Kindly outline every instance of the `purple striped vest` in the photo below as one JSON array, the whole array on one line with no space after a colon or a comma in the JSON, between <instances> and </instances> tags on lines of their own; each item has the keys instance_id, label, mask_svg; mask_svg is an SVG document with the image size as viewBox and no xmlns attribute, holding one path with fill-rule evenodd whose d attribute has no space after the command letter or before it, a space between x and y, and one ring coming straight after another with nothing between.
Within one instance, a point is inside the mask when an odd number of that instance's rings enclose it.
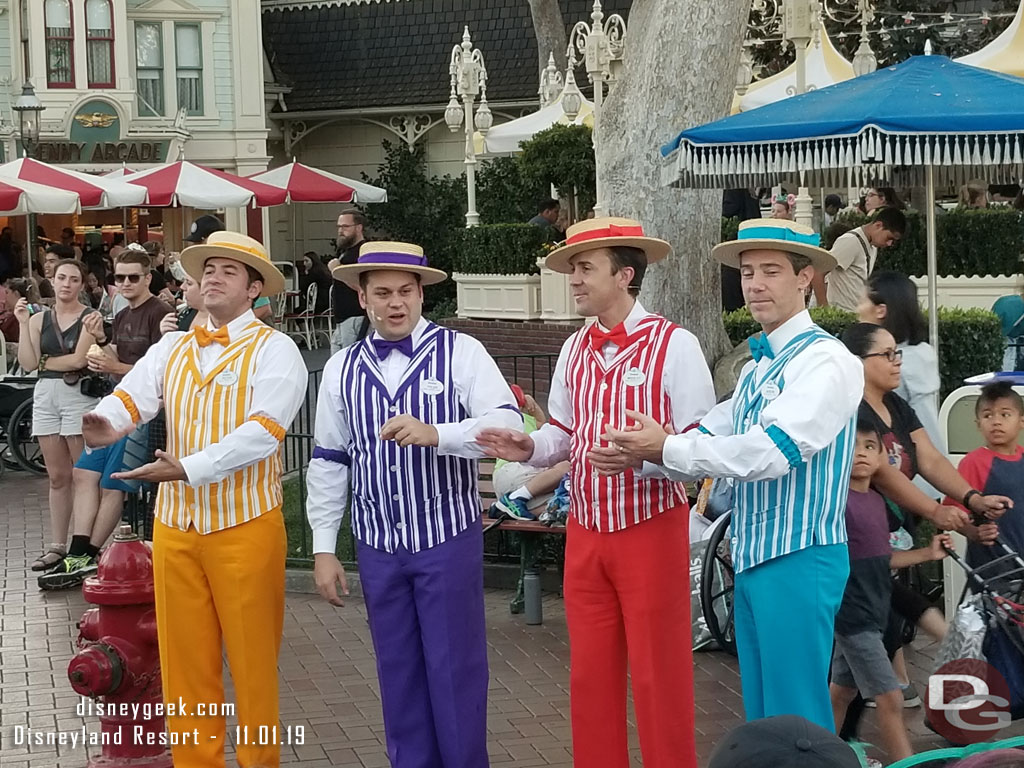
<instances>
[{"instance_id":1,"label":"purple striped vest","mask_svg":"<svg viewBox=\"0 0 1024 768\"><path fill-rule=\"evenodd\" d=\"M352 439L349 451L352 489L351 516L354 535L365 545L391 553L401 547L413 553L439 545L466 529L480 514L476 461L452 456L439 456L436 449L413 446L402 448L394 441L383 441L378 437L383 426L393 416L406 413L428 424L459 422L468 416L458 397L452 376L456 332L430 323L416 346L393 398L389 395L373 344L367 338L349 348L342 366L341 395L349 420Z\"/></svg>"}]
</instances>

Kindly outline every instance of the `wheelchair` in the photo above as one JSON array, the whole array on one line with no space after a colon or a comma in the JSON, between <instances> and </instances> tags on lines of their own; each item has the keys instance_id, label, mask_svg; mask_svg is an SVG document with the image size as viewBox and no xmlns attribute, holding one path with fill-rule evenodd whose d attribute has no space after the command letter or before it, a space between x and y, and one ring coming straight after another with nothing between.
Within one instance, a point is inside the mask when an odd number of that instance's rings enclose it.
<instances>
[{"instance_id":1,"label":"wheelchair","mask_svg":"<svg viewBox=\"0 0 1024 768\"><path fill-rule=\"evenodd\" d=\"M46 476L46 470L41 449L37 440L32 434L32 417L33 391L36 381L35 377L23 377L7 376L0 379L0 439L4 444L0 460L0 473L6 468L25 470L37 475Z\"/></svg>"}]
</instances>

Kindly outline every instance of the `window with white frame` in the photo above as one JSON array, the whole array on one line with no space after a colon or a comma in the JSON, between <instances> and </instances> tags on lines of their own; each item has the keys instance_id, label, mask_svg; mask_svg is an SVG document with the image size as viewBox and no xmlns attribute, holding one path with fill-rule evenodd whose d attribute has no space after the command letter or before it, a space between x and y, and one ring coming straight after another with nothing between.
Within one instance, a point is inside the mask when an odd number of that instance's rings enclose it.
<instances>
[{"instance_id":1,"label":"window with white frame","mask_svg":"<svg viewBox=\"0 0 1024 768\"><path fill-rule=\"evenodd\" d=\"M44 7L45 42L47 74L47 85L52 88L74 88L74 58L73 53L74 33L71 0L45 0Z\"/></svg>"},{"instance_id":2,"label":"window with white frame","mask_svg":"<svg viewBox=\"0 0 1024 768\"><path fill-rule=\"evenodd\" d=\"M111 0L86 0L85 8L86 16L86 38L88 83L90 88L114 88L114 43L113 10Z\"/></svg>"},{"instance_id":3,"label":"window with white frame","mask_svg":"<svg viewBox=\"0 0 1024 768\"><path fill-rule=\"evenodd\" d=\"M178 109L185 108L188 115L203 115L202 46L201 30L199 25L178 23L175 27L175 55Z\"/></svg>"},{"instance_id":4,"label":"window with white frame","mask_svg":"<svg viewBox=\"0 0 1024 768\"><path fill-rule=\"evenodd\" d=\"M135 23L137 93L139 114L145 116L161 116L165 114L164 105L162 24L158 22L140 22Z\"/></svg>"}]
</instances>

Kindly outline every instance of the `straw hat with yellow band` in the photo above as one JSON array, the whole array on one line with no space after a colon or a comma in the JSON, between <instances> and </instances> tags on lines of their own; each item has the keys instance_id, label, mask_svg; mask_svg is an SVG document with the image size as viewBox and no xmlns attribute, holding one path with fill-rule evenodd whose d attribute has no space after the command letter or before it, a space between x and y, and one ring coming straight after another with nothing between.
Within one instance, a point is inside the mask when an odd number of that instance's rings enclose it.
<instances>
[{"instance_id":1,"label":"straw hat with yellow band","mask_svg":"<svg viewBox=\"0 0 1024 768\"><path fill-rule=\"evenodd\" d=\"M641 250L646 254L648 265L666 258L672 251L671 245L666 241L645 236L641 224L633 219L614 217L602 217L579 222L569 227L566 233L565 243L547 256L546 263L547 268L560 273L571 274L573 270L569 262L572 257L584 251L617 246L633 247Z\"/></svg>"},{"instance_id":2,"label":"straw hat with yellow band","mask_svg":"<svg viewBox=\"0 0 1024 768\"><path fill-rule=\"evenodd\" d=\"M791 221L780 219L752 219L740 223L736 240L719 244L712 251L713 258L728 266L739 268L741 254L746 251L755 250L773 250L796 254L808 257L815 270L822 273L830 271L836 267L836 261L828 251L820 247L820 236L810 228Z\"/></svg>"},{"instance_id":3,"label":"straw hat with yellow band","mask_svg":"<svg viewBox=\"0 0 1024 768\"><path fill-rule=\"evenodd\" d=\"M254 239L236 232L220 231L210 235L206 243L190 246L181 252L180 261L186 272L196 281L201 283L206 261L211 258L225 258L240 262L254 269L261 275L263 282L262 296L266 297L278 294L285 290L285 277L272 263L268 253L263 245Z\"/></svg>"},{"instance_id":4,"label":"straw hat with yellow band","mask_svg":"<svg viewBox=\"0 0 1024 768\"><path fill-rule=\"evenodd\" d=\"M413 244L390 241L370 241L361 245L357 263L337 266L332 271L333 278L342 282L354 289L359 289L359 278L362 273L373 271L403 271L420 275L422 285L430 285L442 282L448 277L444 271L429 266L422 247Z\"/></svg>"}]
</instances>

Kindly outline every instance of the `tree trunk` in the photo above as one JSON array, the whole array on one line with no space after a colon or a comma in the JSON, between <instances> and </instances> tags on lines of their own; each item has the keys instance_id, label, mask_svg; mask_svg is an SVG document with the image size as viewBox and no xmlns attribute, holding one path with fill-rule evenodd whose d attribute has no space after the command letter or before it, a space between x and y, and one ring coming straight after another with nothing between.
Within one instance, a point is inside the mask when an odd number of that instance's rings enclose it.
<instances>
[{"instance_id":1,"label":"tree trunk","mask_svg":"<svg viewBox=\"0 0 1024 768\"><path fill-rule=\"evenodd\" d=\"M529 0L530 9L538 47L538 78L542 70L547 66L550 54L554 53L557 70L564 74L566 65L567 35L564 21L558 0Z\"/></svg>"},{"instance_id":2,"label":"tree trunk","mask_svg":"<svg viewBox=\"0 0 1024 768\"><path fill-rule=\"evenodd\" d=\"M662 186L660 147L682 130L726 115L732 98L741 45L749 11L749 0L635 0L630 11L622 72L605 101L595 139L598 171L604 184L605 205L609 214L639 219L649 234L670 241L675 255L648 270L641 297L646 307L681 324L697 336L710 363L731 349L721 317L720 267L710 256L711 248L720 241L722 191L681 190Z\"/></svg>"}]
</instances>

